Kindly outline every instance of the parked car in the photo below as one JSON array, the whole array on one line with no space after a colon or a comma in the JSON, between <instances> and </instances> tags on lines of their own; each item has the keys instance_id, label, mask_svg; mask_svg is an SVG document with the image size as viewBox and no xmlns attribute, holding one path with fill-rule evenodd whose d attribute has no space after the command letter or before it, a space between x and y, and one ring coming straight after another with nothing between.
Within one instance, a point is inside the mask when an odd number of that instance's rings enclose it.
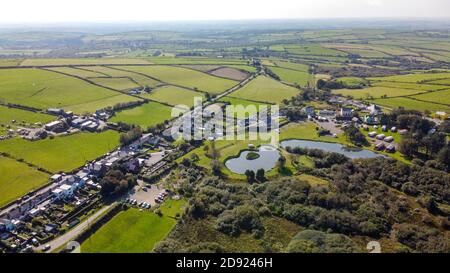
<instances>
[{"instance_id":1,"label":"parked car","mask_svg":"<svg viewBox=\"0 0 450 273\"><path fill-rule=\"evenodd\" d=\"M48 244L42 247L42 251L47 251L51 249L51 246Z\"/></svg>"}]
</instances>

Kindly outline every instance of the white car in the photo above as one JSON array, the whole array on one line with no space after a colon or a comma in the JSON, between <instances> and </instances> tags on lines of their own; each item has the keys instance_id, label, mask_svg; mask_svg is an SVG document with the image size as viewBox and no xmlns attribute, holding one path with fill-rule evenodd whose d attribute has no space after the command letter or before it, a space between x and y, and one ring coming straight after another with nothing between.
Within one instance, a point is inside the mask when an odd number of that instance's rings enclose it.
<instances>
[{"instance_id":1,"label":"white car","mask_svg":"<svg viewBox=\"0 0 450 273\"><path fill-rule=\"evenodd\" d=\"M47 251L51 249L51 246L48 244L42 247L42 251Z\"/></svg>"}]
</instances>

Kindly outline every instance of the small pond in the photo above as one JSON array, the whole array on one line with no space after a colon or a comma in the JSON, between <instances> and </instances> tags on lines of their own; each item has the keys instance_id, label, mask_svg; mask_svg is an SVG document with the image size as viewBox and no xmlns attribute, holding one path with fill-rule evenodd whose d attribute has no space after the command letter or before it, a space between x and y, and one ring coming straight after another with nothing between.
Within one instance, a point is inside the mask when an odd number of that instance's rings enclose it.
<instances>
[{"instance_id":1,"label":"small pond","mask_svg":"<svg viewBox=\"0 0 450 273\"><path fill-rule=\"evenodd\" d=\"M235 173L240 174L244 174L248 170L252 170L255 172L259 169L264 169L265 171L269 171L275 167L280 156L279 151L275 148L271 146L267 145L263 145L259 147L258 151L251 151L247 150L240 153L238 157L229 159L225 163L226 167ZM247 159L247 154L252 153L250 152L257 153L261 156L255 159Z\"/></svg>"},{"instance_id":2,"label":"small pond","mask_svg":"<svg viewBox=\"0 0 450 273\"><path fill-rule=\"evenodd\" d=\"M281 147L285 148L290 146L291 148L302 147L300 148L319 149L328 152L340 153L352 159L359 158L369 158L382 157L382 155L376 153L371 151L357 148L352 148L336 143L321 142L317 141L299 140L294 139L292 140L286 140L281 142Z\"/></svg>"}]
</instances>

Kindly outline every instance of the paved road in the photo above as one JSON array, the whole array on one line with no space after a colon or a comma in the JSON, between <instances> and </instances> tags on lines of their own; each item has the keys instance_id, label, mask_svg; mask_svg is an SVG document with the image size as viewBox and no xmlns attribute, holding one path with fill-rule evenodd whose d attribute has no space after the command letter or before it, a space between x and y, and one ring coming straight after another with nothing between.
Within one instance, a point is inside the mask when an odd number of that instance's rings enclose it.
<instances>
[{"instance_id":1,"label":"paved road","mask_svg":"<svg viewBox=\"0 0 450 273\"><path fill-rule=\"evenodd\" d=\"M113 206L113 204L104 207L91 216L86 220L76 226L72 229L66 233L50 242L45 244L38 247L38 249L43 249L41 248L45 245L50 245L50 251L60 248L62 246L64 246L77 236L80 234L91 224L101 215Z\"/></svg>"}]
</instances>

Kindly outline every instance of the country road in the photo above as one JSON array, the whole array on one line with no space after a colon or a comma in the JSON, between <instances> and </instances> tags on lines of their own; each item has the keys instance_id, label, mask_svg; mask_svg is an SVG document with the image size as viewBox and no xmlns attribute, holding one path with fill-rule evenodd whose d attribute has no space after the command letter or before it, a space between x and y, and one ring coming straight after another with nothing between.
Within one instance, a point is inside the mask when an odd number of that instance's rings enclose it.
<instances>
[{"instance_id":1,"label":"country road","mask_svg":"<svg viewBox=\"0 0 450 273\"><path fill-rule=\"evenodd\" d=\"M104 207L91 216L86 220L76 226L72 229L66 233L57 238L50 242L42 245L37 248L40 250L46 245L50 245L50 252L61 247L62 246L66 245L68 243L80 234L91 224L99 217L108 210L114 205L114 203Z\"/></svg>"}]
</instances>

